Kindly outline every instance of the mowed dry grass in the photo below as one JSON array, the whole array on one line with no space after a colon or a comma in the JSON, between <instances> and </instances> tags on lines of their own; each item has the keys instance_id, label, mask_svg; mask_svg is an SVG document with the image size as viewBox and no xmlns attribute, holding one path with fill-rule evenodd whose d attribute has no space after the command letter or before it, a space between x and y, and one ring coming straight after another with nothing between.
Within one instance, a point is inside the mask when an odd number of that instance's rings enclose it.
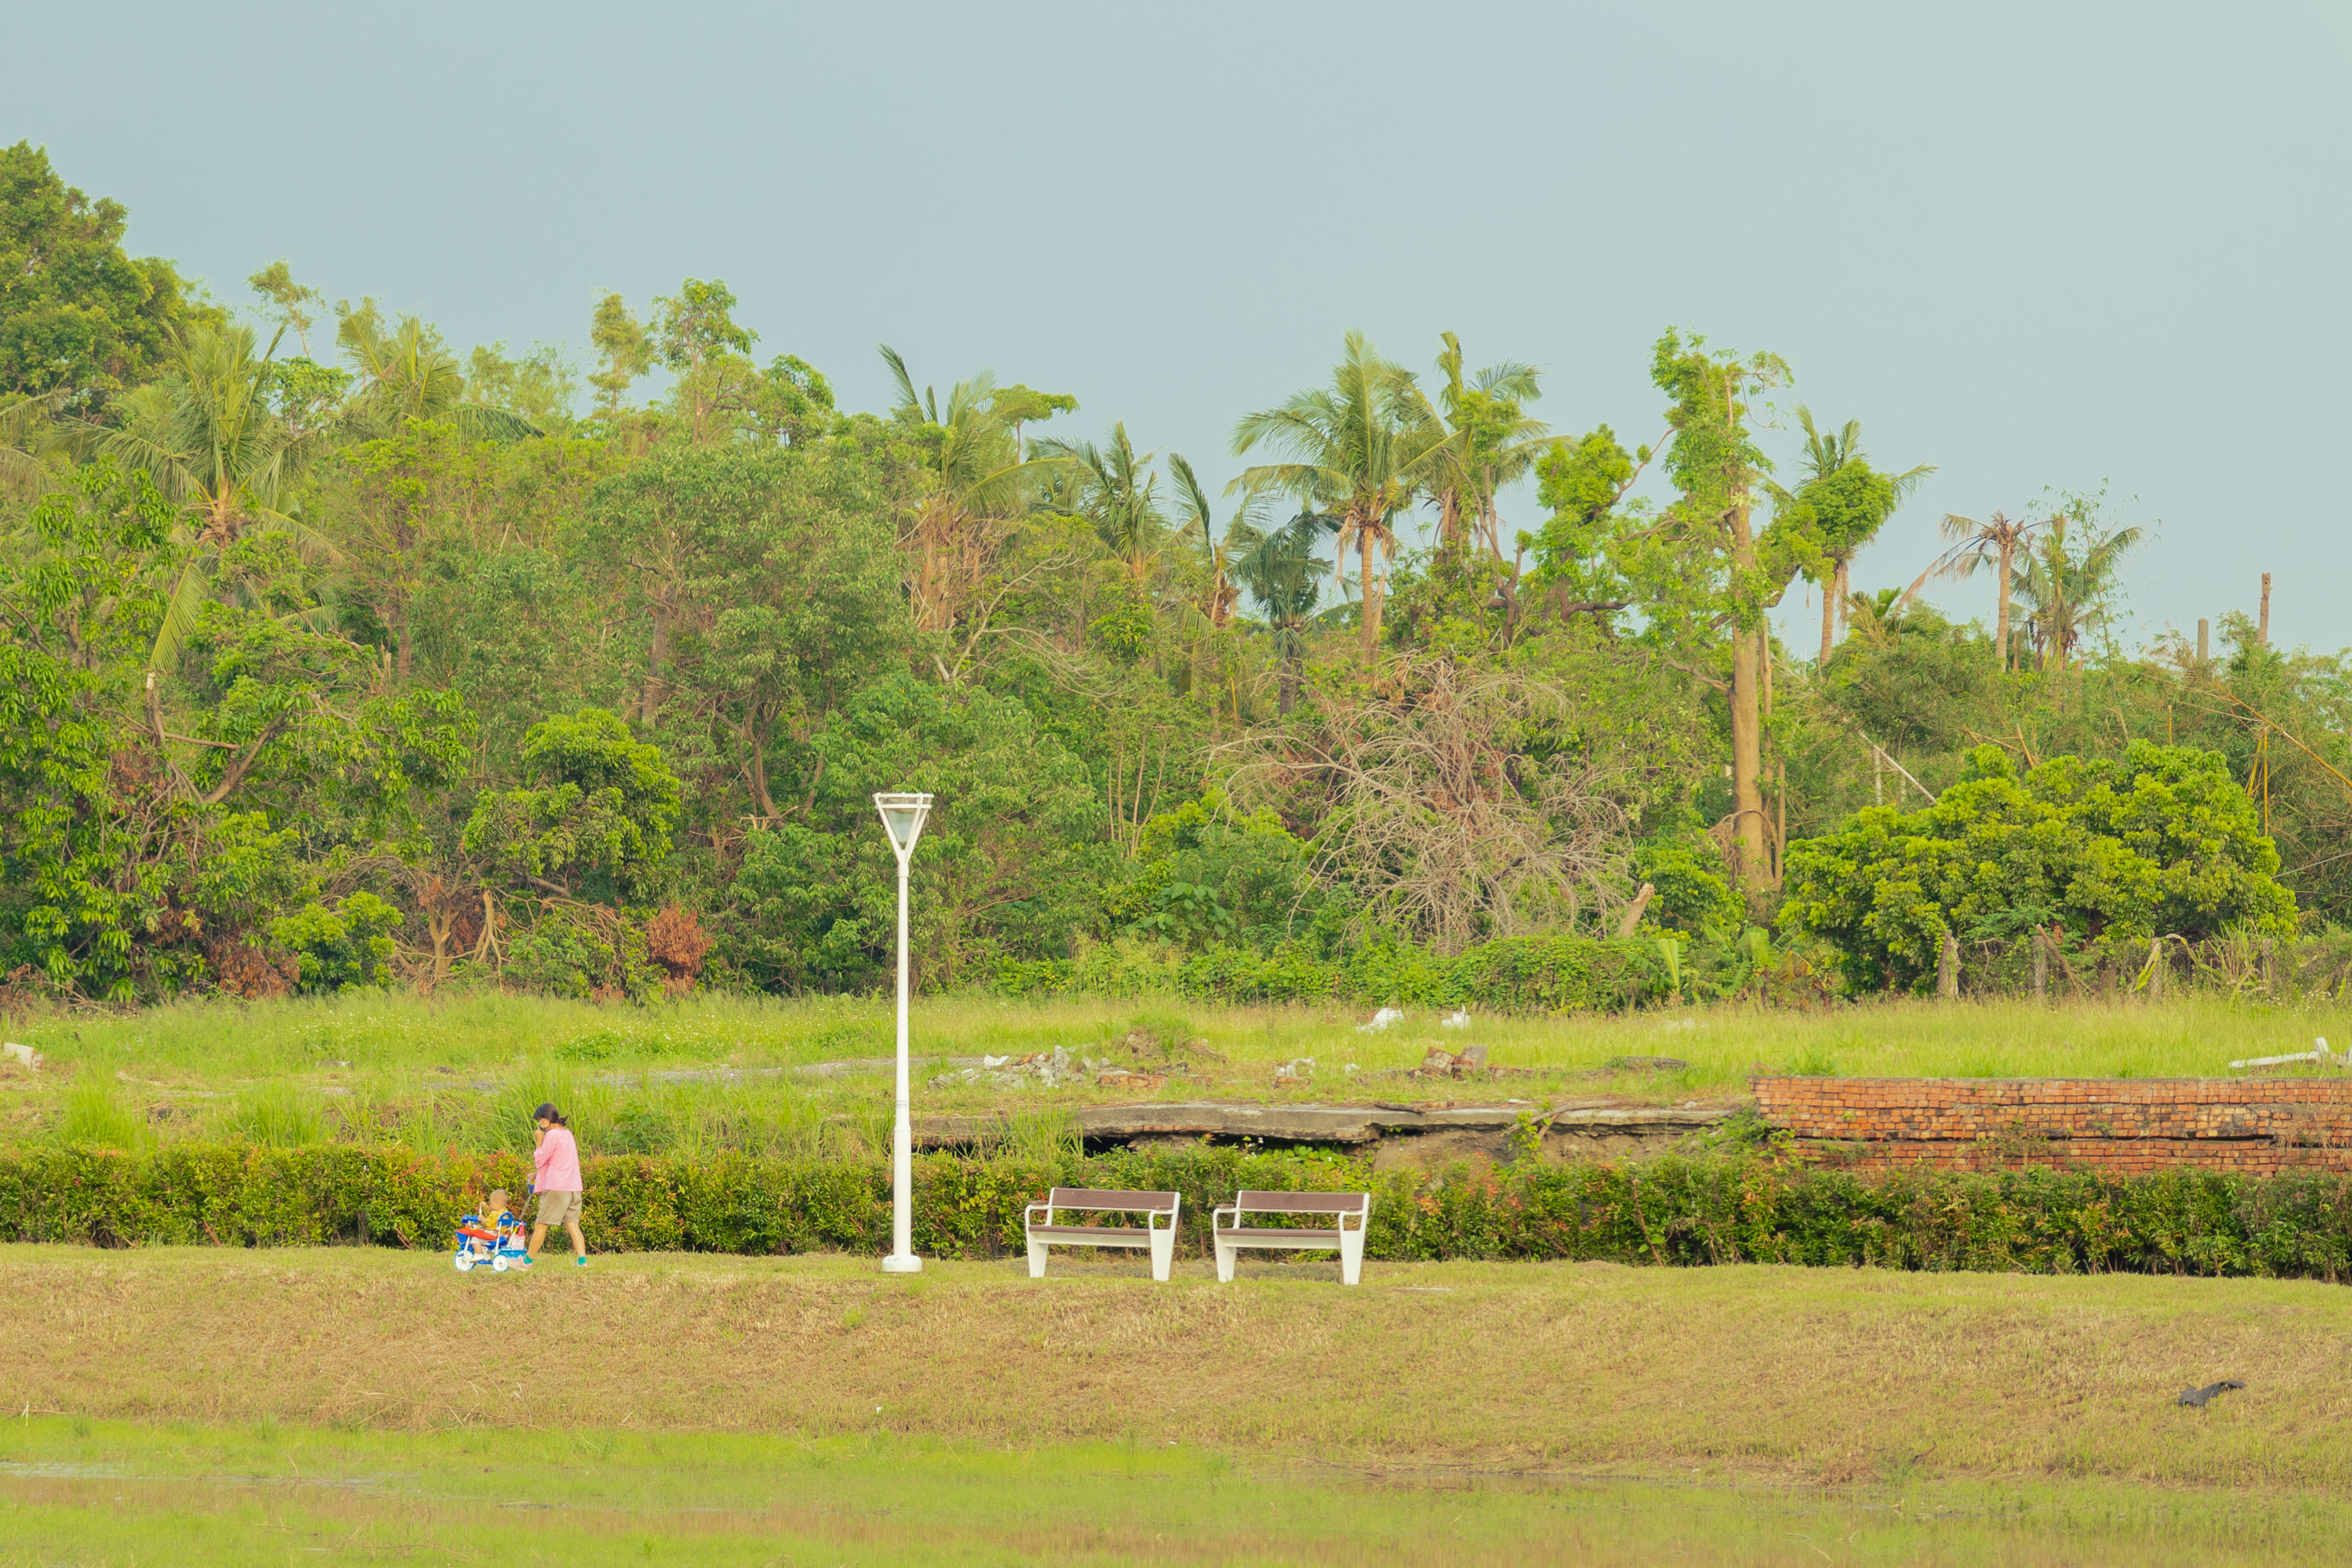
<instances>
[{"instance_id":1,"label":"mowed dry grass","mask_svg":"<svg viewBox=\"0 0 2352 1568\"><path fill-rule=\"evenodd\" d=\"M1777 1268L1640 1269L1598 1265L1370 1265L1361 1288L1339 1287L1333 1265L1267 1266L1228 1288L1192 1261L1166 1286L1122 1265L1055 1264L1057 1278L1032 1283L1018 1262L929 1265L919 1279L887 1279L866 1259L612 1256L580 1272L559 1261L527 1277L459 1278L441 1256L361 1248L256 1252L16 1247L0 1253L0 1397L11 1406L88 1415L387 1426L453 1425L930 1435L1020 1446L1100 1438L1334 1460L1841 1481L1918 1476L2101 1477L2137 1482L2340 1490L2352 1483L2352 1292L2318 1283L2127 1278L2063 1279ZM2250 1385L2200 1413L2173 1405L2181 1387L2228 1376Z\"/></svg>"}]
</instances>

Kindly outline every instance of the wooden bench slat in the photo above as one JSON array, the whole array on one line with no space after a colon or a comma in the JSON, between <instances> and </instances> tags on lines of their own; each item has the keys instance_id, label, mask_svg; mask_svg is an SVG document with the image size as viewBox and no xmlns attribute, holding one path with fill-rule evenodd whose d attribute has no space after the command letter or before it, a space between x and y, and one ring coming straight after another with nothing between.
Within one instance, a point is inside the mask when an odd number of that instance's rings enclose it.
<instances>
[{"instance_id":1,"label":"wooden bench slat","mask_svg":"<svg viewBox=\"0 0 2352 1568\"><path fill-rule=\"evenodd\" d=\"M1369 1210L1370 1194L1268 1192L1244 1190L1238 1194L1232 1206L1244 1212L1310 1214L1347 1213L1354 1214Z\"/></svg>"},{"instance_id":2,"label":"wooden bench slat","mask_svg":"<svg viewBox=\"0 0 2352 1568\"><path fill-rule=\"evenodd\" d=\"M1031 1226L1026 1233L1029 1237L1039 1239L1079 1239L1149 1245L1156 1232L1140 1226L1118 1227L1110 1226Z\"/></svg>"},{"instance_id":3,"label":"wooden bench slat","mask_svg":"<svg viewBox=\"0 0 2352 1568\"><path fill-rule=\"evenodd\" d=\"M1166 1212L1175 1210L1181 1195L1178 1193L1057 1188L1051 1190L1050 1205L1055 1208L1066 1207L1078 1209Z\"/></svg>"},{"instance_id":4,"label":"wooden bench slat","mask_svg":"<svg viewBox=\"0 0 2352 1568\"><path fill-rule=\"evenodd\" d=\"M1282 1228L1244 1227L1219 1230L1216 1234L1218 1238L1228 1241L1289 1241L1312 1240L1323 1243L1333 1243L1343 1233L1338 1229L1315 1227Z\"/></svg>"}]
</instances>

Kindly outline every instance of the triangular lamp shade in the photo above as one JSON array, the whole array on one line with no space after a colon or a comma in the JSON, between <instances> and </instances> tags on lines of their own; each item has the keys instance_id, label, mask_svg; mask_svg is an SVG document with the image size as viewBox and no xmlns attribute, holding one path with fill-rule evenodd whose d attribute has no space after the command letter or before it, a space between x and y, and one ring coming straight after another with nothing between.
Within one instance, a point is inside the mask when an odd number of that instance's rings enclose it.
<instances>
[{"instance_id":1,"label":"triangular lamp shade","mask_svg":"<svg viewBox=\"0 0 2352 1568\"><path fill-rule=\"evenodd\" d=\"M877 794L873 797L896 852L902 857L911 853L921 830L932 800L929 794Z\"/></svg>"}]
</instances>

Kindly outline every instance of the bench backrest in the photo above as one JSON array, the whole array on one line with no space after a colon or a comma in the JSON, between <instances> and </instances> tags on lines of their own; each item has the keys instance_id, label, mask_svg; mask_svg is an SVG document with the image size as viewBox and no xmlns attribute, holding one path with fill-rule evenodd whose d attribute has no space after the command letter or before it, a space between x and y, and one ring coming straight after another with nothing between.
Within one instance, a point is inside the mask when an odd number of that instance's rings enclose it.
<instances>
[{"instance_id":1,"label":"bench backrest","mask_svg":"<svg viewBox=\"0 0 2352 1568\"><path fill-rule=\"evenodd\" d=\"M1048 1202L1050 1207L1097 1211L1174 1213L1178 1208L1181 1194L1175 1192L1137 1192L1110 1190L1070 1189L1052 1188Z\"/></svg>"},{"instance_id":2,"label":"bench backrest","mask_svg":"<svg viewBox=\"0 0 2352 1568\"><path fill-rule=\"evenodd\" d=\"M1237 1194L1234 1207L1244 1212L1283 1214L1368 1214L1370 1201L1370 1194L1243 1190Z\"/></svg>"}]
</instances>

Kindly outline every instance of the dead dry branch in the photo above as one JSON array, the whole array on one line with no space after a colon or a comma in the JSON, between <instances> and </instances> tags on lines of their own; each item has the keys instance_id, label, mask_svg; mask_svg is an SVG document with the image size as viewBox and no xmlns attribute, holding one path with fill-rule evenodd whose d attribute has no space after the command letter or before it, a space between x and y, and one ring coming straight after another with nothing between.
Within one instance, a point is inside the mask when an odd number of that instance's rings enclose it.
<instances>
[{"instance_id":1,"label":"dead dry branch","mask_svg":"<svg viewBox=\"0 0 2352 1568\"><path fill-rule=\"evenodd\" d=\"M1573 706L1562 689L1518 675L1470 670L1449 660L1405 658L1386 666L1370 697L1349 705L1327 704L1308 726L1255 732L1219 749L1236 798L1302 807L1313 815L1319 878L1353 900L1367 928L1404 934L1448 954L1477 942L1566 927L1596 926L1626 902L1629 826L1599 769L1558 748Z\"/></svg>"}]
</instances>

